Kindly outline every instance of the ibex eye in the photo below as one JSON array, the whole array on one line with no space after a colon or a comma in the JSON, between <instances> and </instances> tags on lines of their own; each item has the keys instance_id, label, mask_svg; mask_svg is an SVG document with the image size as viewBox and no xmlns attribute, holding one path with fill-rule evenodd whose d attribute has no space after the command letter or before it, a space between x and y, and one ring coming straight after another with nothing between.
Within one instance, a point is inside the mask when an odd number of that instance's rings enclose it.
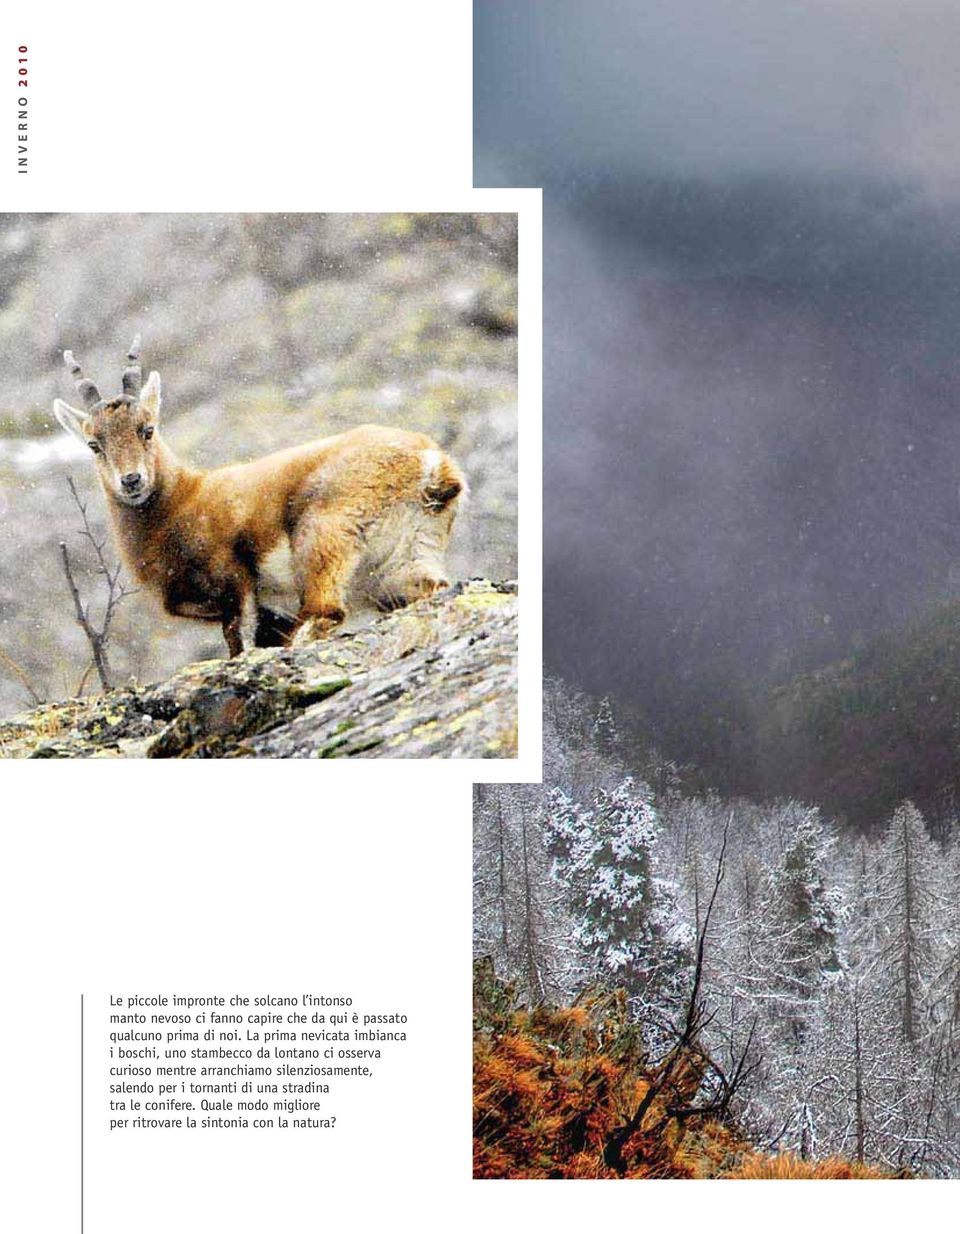
<instances>
[{"instance_id":1,"label":"ibex eye","mask_svg":"<svg viewBox=\"0 0 960 1234\"><path fill-rule=\"evenodd\" d=\"M94 441L89 441L87 444L93 453L98 454L102 454L103 452L101 447L98 442Z\"/></svg>"},{"instance_id":2,"label":"ibex eye","mask_svg":"<svg viewBox=\"0 0 960 1234\"><path fill-rule=\"evenodd\" d=\"M143 441L148 441L154 436L154 427L149 425L142 425L139 429L139 435Z\"/></svg>"}]
</instances>

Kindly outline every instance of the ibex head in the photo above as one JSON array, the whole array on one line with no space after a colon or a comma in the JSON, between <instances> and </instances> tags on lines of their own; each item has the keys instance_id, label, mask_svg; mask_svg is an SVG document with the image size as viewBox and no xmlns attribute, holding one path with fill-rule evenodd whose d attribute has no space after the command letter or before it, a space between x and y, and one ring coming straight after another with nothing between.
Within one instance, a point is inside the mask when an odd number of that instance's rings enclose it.
<instances>
[{"instance_id":1,"label":"ibex head","mask_svg":"<svg viewBox=\"0 0 960 1234\"><path fill-rule=\"evenodd\" d=\"M122 379L122 395L110 401L103 399L95 383L82 375L81 368L70 350L64 351L64 359L75 381L77 391L83 401L83 410L78 410L60 399L54 400L54 414L63 427L89 447L95 457L101 480L106 491L126 506L139 506L148 501L155 491L157 466L157 446L153 439L158 425L161 400L160 376L152 371L144 387L139 356L140 338L138 334L130 349Z\"/></svg>"}]
</instances>

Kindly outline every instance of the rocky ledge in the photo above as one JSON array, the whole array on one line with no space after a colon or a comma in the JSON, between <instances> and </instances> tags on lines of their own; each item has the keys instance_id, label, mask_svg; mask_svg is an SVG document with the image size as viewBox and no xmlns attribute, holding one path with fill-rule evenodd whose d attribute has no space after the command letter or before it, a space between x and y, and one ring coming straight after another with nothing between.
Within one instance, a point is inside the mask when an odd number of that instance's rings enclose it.
<instances>
[{"instance_id":1,"label":"rocky ledge","mask_svg":"<svg viewBox=\"0 0 960 1234\"><path fill-rule=\"evenodd\" d=\"M312 758L375 757L422 758L515 757L517 748L517 584L471 580L352 631L304 647L254 650L235 659L195 662L159 684L113 690L97 696L48 704L0 723L0 757L60 758L75 757L209 757Z\"/></svg>"}]
</instances>

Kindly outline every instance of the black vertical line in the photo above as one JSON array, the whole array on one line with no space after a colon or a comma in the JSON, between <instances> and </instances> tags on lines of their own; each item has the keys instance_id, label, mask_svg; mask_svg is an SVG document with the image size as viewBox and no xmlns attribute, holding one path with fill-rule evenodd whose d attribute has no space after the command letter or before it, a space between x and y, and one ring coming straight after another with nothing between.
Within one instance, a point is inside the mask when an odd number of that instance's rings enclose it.
<instances>
[{"instance_id":1,"label":"black vertical line","mask_svg":"<svg viewBox=\"0 0 960 1234\"><path fill-rule=\"evenodd\" d=\"M81 993L80 1006L80 1230L82 1234L84 1230L84 997Z\"/></svg>"}]
</instances>

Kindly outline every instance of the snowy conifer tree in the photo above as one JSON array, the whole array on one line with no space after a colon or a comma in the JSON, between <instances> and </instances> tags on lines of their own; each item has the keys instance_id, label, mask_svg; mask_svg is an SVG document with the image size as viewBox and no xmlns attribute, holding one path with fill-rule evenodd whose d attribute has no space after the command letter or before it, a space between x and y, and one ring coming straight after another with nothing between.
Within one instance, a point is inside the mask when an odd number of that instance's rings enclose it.
<instances>
[{"instance_id":1,"label":"snowy conifer tree","mask_svg":"<svg viewBox=\"0 0 960 1234\"><path fill-rule=\"evenodd\" d=\"M604 696L598 704L592 726L592 738L597 749L604 758L614 760L619 757L620 749L620 739L611 702L609 696Z\"/></svg>"},{"instance_id":2,"label":"snowy conifer tree","mask_svg":"<svg viewBox=\"0 0 960 1234\"><path fill-rule=\"evenodd\" d=\"M872 959L872 965L880 982L899 1010L903 1038L909 1042L917 1041L927 1024L928 994L934 974L937 937L936 924L939 919L937 890L939 858L938 846L928 836L922 814L907 801L894 812L883 843L877 901L878 932L876 952Z\"/></svg>"},{"instance_id":3,"label":"snowy conifer tree","mask_svg":"<svg viewBox=\"0 0 960 1234\"><path fill-rule=\"evenodd\" d=\"M841 904L838 890L829 883L827 871L834 840L827 833L816 809L803 809L794 812L792 839L787 842L782 858L769 877L758 911L762 925L755 940L753 986L778 1007L780 1018L798 1040L803 1038L814 1005L824 986L839 975L839 950L838 933Z\"/></svg>"},{"instance_id":4,"label":"snowy conifer tree","mask_svg":"<svg viewBox=\"0 0 960 1234\"><path fill-rule=\"evenodd\" d=\"M574 940L581 950L585 976L623 987L641 1005L667 1007L679 996L690 955L691 930L680 921L674 885L658 874L655 850L660 828L648 788L627 778L611 791L599 789L591 809L584 809L559 790L552 794L546 820L548 849L554 859L556 875L566 888L569 909L574 920Z\"/></svg>"},{"instance_id":5,"label":"snowy conifer tree","mask_svg":"<svg viewBox=\"0 0 960 1234\"><path fill-rule=\"evenodd\" d=\"M744 928L748 949L735 976L735 988L750 1001L760 1018L756 1038L764 1063L762 1073L769 1119L765 1130L771 1134L779 1121L779 1144L811 1157L821 1133L818 1127L816 1096L819 1072L815 1057L819 1018L826 994L840 976L838 933L842 912L839 894L827 876L834 841L825 829L817 810L790 803L775 808L767 830L782 832L782 855L767 877L754 912Z\"/></svg>"}]
</instances>

